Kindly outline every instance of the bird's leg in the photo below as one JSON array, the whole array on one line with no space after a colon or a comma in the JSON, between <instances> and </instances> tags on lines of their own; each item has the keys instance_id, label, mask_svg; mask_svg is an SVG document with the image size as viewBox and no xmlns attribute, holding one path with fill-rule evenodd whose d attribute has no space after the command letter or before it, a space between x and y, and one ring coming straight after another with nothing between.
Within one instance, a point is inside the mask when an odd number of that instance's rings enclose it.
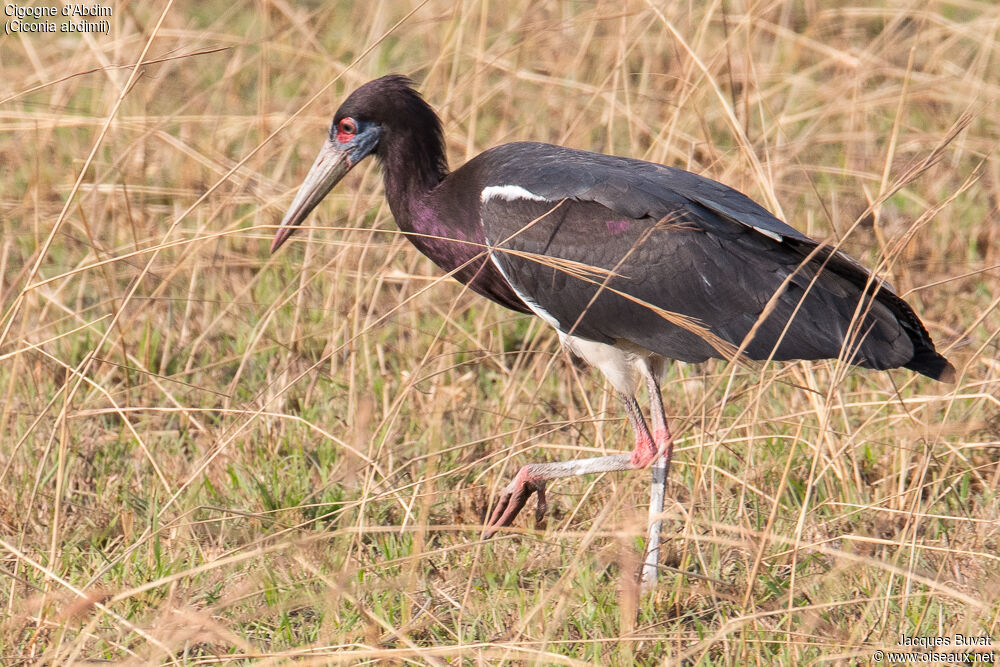
<instances>
[{"instance_id":1,"label":"bird's leg","mask_svg":"<svg viewBox=\"0 0 1000 667\"><path fill-rule=\"evenodd\" d=\"M635 438L635 444L629 460L634 464L634 469L646 468L656 457L658 453L654 439L642 416L640 408L634 396L619 394L623 402L627 416L632 427Z\"/></svg>"},{"instance_id":2,"label":"bird's leg","mask_svg":"<svg viewBox=\"0 0 1000 667\"><path fill-rule=\"evenodd\" d=\"M485 527L484 538L490 538L500 527L509 526L533 493L539 494L536 518L540 519L546 511L545 488L546 482L551 479L587 474L640 469L648 467L659 453L656 443L645 422L634 396L620 393L626 412L635 434L635 447L630 454L616 455L541 464L529 464L522 467L510 484L503 489Z\"/></svg>"},{"instance_id":3,"label":"bird's leg","mask_svg":"<svg viewBox=\"0 0 1000 667\"><path fill-rule=\"evenodd\" d=\"M652 481L650 489L649 528L646 553L641 580L642 591L649 591L655 584L657 579L659 555L660 535L662 523L661 517L664 506L665 486L673 450L673 438L667 426L660 389L655 373L649 372L645 374L650 401L650 411L657 454L652 470Z\"/></svg>"}]
</instances>

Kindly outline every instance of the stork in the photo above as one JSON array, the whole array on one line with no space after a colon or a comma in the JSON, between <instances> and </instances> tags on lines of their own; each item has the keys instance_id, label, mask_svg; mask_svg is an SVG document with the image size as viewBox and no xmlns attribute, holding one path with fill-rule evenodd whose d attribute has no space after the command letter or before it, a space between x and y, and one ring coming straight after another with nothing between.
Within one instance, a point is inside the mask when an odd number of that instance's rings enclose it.
<instances>
[{"instance_id":1,"label":"stork","mask_svg":"<svg viewBox=\"0 0 1000 667\"><path fill-rule=\"evenodd\" d=\"M921 321L891 287L846 255L812 239L782 221L743 194L714 180L669 166L542 143L518 142L492 147L453 172L448 170L441 121L405 76L388 75L360 86L337 109L326 140L282 221L270 249L275 252L346 173L370 154L382 165L385 195L398 227L425 256L473 291L507 308L536 315L555 328L565 348L602 371L619 396L636 441L629 454L525 465L502 491L484 525L485 538L513 522L532 494L538 494L538 514L545 512L545 485L552 478L653 467L647 551L642 572L644 588L655 584L665 484L673 449L659 387L670 360L689 362L738 357L754 360L810 360L839 358L858 366L879 370L904 367L940 381L953 381L954 367L938 352ZM640 383L648 391L650 424L645 421L635 394Z\"/></svg>"}]
</instances>

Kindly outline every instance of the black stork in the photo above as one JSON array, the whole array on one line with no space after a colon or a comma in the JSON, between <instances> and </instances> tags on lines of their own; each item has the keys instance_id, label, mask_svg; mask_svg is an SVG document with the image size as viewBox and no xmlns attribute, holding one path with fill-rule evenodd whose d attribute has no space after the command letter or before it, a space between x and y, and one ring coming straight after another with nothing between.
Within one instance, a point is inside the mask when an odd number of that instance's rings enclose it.
<instances>
[{"instance_id":1,"label":"black stork","mask_svg":"<svg viewBox=\"0 0 1000 667\"><path fill-rule=\"evenodd\" d=\"M754 360L810 360L836 358L870 369L907 368L938 380L952 381L955 369L939 352L913 310L886 284L843 253L815 241L781 221L742 193L708 178L668 166L541 143L509 143L485 151L454 172L448 172L441 121L405 76L389 75L362 85L337 110L326 140L276 233L270 250L276 251L340 179L364 158L373 153L383 168L385 195L398 227L425 256L476 292L512 310L535 314L557 329L565 348L600 369L618 392L636 439L630 454L524 466L502 492L484 527L487 538L512 522L532 494L537 493L539 513L544 512L546 480L575 475L653 467L649 537L642 582L655 582L664 486L673 448L659 386L669 359L690 362L737 356ZM641 380L650 398L651 429L647 424L634 395Z\"/></svg>"}]
</instances>

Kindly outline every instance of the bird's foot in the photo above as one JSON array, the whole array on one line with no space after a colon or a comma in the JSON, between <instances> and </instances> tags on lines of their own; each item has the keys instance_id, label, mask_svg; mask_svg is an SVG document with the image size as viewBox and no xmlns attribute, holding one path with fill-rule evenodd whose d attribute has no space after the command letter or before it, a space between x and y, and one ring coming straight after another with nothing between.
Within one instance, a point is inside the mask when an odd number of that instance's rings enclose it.
<instances>
[{"instance_id":1,"label":"bird's foot","mask_svg":"<svg viewBox=\"0 0 1000 667\"><path fill-rule=\"evenodd\" d=\"M531 466L523 466L512 482L503 489L484 529L483 536L486 540L494 535L500 527L509 526L522 509L531 495L537 493L536 521L540 522L546 513L547 507L545 492L546 480L542 478L533 477L531 473Z\"/></svg>"}]
</instances>

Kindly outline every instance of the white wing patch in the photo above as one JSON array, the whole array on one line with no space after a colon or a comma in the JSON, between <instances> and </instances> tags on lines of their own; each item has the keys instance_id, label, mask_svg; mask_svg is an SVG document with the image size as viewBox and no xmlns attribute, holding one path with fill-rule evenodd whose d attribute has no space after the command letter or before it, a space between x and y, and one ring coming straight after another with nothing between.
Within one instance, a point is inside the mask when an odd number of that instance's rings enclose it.
<instances>
[{"instance_id":1,"label":"white wing patch","mask_svg":"<svg viewBox=\"0 0 1000 667\"><path fill-rule=\"evenodd\" d=\"M539 196L520 186L516 185L502 185L498 186L488 186L481 191L481 202L485 204L488 200L496 198L512 201L516 199L524 199L536 201L547 201L544 197Z\"/></svg>"},{"instance_id":2,"label":"white wing patch","mask_svg":"<svg viewBox=\"0 0 1000 667\"><path fill-rule=\"evenodd\" d=\"M783 241L783 237L779 234L762 228L751 225L753 229L762 234L779 242Z\"/></svg>"}]
</instances>

